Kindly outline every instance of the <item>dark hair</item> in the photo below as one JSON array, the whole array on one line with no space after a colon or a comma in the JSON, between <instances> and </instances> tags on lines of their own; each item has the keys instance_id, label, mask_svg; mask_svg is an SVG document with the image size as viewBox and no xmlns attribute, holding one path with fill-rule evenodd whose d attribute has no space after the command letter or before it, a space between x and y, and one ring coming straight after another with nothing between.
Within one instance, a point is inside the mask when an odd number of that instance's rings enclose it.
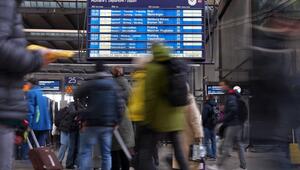
<instances>
[{"instance_id":1,"label":"dark hair","mask_svg":"<svg viewBox=\"0 0 300 170\"><path fill-rule=\"evenodd\" d=\"M220 81L220 83L224 82L223 83L231 88L232 86L230 82L228 80L224 79Z\"/></svg>"},{"instance_id":2,"label":"dark hair","mask_svg":"<svg viewBox=\"0 0 300 170\"><path fill-rule=\"evenodd\" d=\"M210 94L209 94L206 96L207 100L213 100L214 99L214 95Z\"/></svg>"},{"instance_id":3,"label":"dark hair","mask_svg":"<svg viewBox=\"0 0 300 170\"><path fill-rule=\"evenodd\" d=\"M26 81L34 85L38 85L38 80L35 78L31 78Z\"/></svg>"},{"instance_id":4,"label":"dark hair","mask_svg":"<svg viewBox=\"0 0 300 170\"><path fill-rule=\"evenodd\" d=\"M104 62L100 60L96 62L96 67L95 68L97 72L105 72L106 71L106 67L104 66Z\"/></svg>"}]
</instances>

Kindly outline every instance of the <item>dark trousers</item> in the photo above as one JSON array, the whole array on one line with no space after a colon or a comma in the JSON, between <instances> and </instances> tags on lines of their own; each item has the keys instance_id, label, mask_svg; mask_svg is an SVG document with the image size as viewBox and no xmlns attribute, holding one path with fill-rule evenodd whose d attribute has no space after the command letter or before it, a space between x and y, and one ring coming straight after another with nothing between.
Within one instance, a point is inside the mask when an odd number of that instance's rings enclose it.
<instances>
[{"instance_id":1,"label":"dark trousers","mask_svg":"<svg viewBox=\"0 0 300 170\"><path fill-rule=\"evenodd\" d=\"M125 154L122 150L118 150L120 151L112 151L112 170L129 170L130 164L130 163Z\"/></svg>"},{"instance_id":2,"label":"dark trousers","mask_svg":"<svg viewBox=\"0 0 300 170\"><path fill-rule=\"evenodd\" d=\"M66 167L71 167L75 165L79 165L77 161L77 157L79 149L79 144L78 146L79 140L79 132L77 131L72 131L74 132L70 132L70 136L69 136L70 138L69 143L70 141L69 145L68 154L66 162Z\"/></svg>"},{"instance_id":3,"label":"dark trousers","mask_svg":"<svg viewBox=\"0 0 300 170\"><path fill-rule=\"evenodd\" d=\"M185 158L181 143L181 138L180 133L176 131L174 132L162 133L156 132L146 127L142 129L142 132L140 138L139 156L138 161L139 162L138 166L138 170L155 170L157 169L153 155L155 155L155 153L157 149L157 144L161 138L162 136L167 135L169 136L174 148L175 153L175 157L177 161L179 164L181 170L187 170L189 169L188 165L188 161Z\"/></svg>"}]
</instances>

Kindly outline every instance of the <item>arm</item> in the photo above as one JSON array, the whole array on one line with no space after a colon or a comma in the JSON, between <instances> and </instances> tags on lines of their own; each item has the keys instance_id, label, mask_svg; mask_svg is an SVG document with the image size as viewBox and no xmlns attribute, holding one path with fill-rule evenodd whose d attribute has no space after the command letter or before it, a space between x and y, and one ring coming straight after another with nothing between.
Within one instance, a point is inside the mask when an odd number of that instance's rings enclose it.
<instances>
[{"instance_id":1,"label":"arm","mask_svg":"<svg viewBox=\"0 0 300 170\"><path fill-rule=\"evenodd\" d=\"M16 26L15 23L17 17L21 17L16 10L16 4L15 0L1 0L0 3L0 53L0 57L1 69L14 73L23 73L21 74L32 72L38 70L42 66L43 60L39 52L31 52L27 50L21 45L15 42L15 40L10 38L14 27ZM22 27L18 29L22 32Z\"/></svg>"},{"instance_id":2,"label":"arm","mask_svg":"<svg viewBox=\"0 0 300 170\"><path fill-rule=\"evenodd\" d=\"M237 96L231 95L227 97L229 98L228 99L226 105L227 103L226 107L226 111L224 117L224 122L226 122L230 121L235 118L236 115L238 111L238 105L236 97Z\"/></svg>"},{"instance_id":3,"label":"arm","mask_svg":"<svg viewBox=\"0 0 300 170\"><path fill-rule=\"evenodd\" d=\"M210 111L210 110L207 105L208 104L204 104L204 106L202 112L202 120L204 125L208 120L208 116L210 115L208 115Z\"/></svg>"},{"instance_id":4,"label":"arm","mask_svg":"<svg viewBox=\"0 0 300 170\"><path fill-rule=\"evenodd\" d=\"M152 69L152 67L148 67L146 71L147 72L146 75L147 75L145 81L145 91L144 89L145 95L145 112L146 116L152 113L154 108L156 107L157 98L159 97L158 95L160 87L159 86L159 82L161 82L164 80L160 80L159 71L158 73L157 69Z\"/></svg>"},{"instance_id":5,"label":"arm","mask_svg":"<svg viewBox=\"0 0 300 170\"><path fill-rule=\"evenodd\" d=\"M27 93L28 107L28 115L29 127L32 127L32 124L35 112L35 105L36 107L35 97L36 97L32 91L30 91Z\"/></svg>"},{"instance_id":6,"label":"arm","mask_svg":"<svg viewBox=\"0 0 300 170\"><path fill-rule=\"evenodd\" d=\"M202 138L204 137L203 130L201 115L198 108L196 103L194 97L192 98L192 102L188 107L189 113L188 117L190 125L192 128L194 136L194 138Z\"/></svg>"}]
</instances>

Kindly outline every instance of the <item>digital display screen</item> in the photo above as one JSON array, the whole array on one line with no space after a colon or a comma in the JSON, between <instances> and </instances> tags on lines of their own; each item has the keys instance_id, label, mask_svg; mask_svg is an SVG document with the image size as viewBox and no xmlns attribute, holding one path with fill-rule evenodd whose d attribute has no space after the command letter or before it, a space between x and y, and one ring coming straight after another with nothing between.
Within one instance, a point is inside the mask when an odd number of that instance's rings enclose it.
<instances>
[{"instance_id":1,"label":"digital display screen","mask_svg":"<svg viewBox=\"0 0 300 170\"><path fill-rule=\"evenodd\" d=\"M59 80L40 80L39 79L38 84L41 88L42 90L47 91L60 91L61 87L60 89L60 85L61 81Z\"/></svg>"},{"instance_id":2,"label":"digital display screen","mask_svg":"<svg viewBox=\"0 0 300 170\"><path fill-rule=\"evenodd\" d=\"M216 95L220 95L225 94L221 87L222 86L212 85L208 85L207 88L207 94Z\"/></svg>"},{"instance_id":3,"label":"digital display screen","mask_svg":"<svg viewBox=\"0 0 300 170\"><path fill-rule=\"evenodd\" d=\"M129 57L129 58L149 55L152 42L162 42L171 49L174 57L189 58L203 59L204 53L204 4L203 0L88 0L88 25L87 36L88 58L120 58Z\"/></svg>"}]
</instances>

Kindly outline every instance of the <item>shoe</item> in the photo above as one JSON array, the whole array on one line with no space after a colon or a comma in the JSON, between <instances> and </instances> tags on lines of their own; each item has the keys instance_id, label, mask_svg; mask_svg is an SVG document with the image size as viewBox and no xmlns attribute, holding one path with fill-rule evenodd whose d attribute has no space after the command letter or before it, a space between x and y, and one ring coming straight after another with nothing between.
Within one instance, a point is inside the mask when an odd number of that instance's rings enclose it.
<instances>
[{"instance_id":1,"label":"shoe","mask_svg":"<svg viewBox=\"0 0 300 170\"><path fill-rule=\"evenodd\" d=\"M222 170L219 166L215 165L209 166L208 164L207 166L207 170Z\"/></svg>"},{"instance_id":2,"label":"shoe","mask_svg":"<svg viewBox=\"0 0 300 170\"><path fill-rule=\"evenodd\" d=\"M207 161L216 161L216 158L212 157L211 158L207 158Z\"/></svg>"},{"instance_id":3,"label":"shoe","mask_svg":"<svg viewBox=\"0 0 300 170\"><path fill-rule=\"evenodd\" d=\"M66 169L76 169L76 167L74 166L67 166Z\"/></svg>"},{"instance_id":4,"label":"shoe","mask_svg":"<svg viewBox=\"0 0 300 170\"><path fill-rule=\"evenodd\" d=\"M235 170L247 170L247 168L245 168L239 167L241 168L232 169Z\"/></svg>"}]
</instances>

